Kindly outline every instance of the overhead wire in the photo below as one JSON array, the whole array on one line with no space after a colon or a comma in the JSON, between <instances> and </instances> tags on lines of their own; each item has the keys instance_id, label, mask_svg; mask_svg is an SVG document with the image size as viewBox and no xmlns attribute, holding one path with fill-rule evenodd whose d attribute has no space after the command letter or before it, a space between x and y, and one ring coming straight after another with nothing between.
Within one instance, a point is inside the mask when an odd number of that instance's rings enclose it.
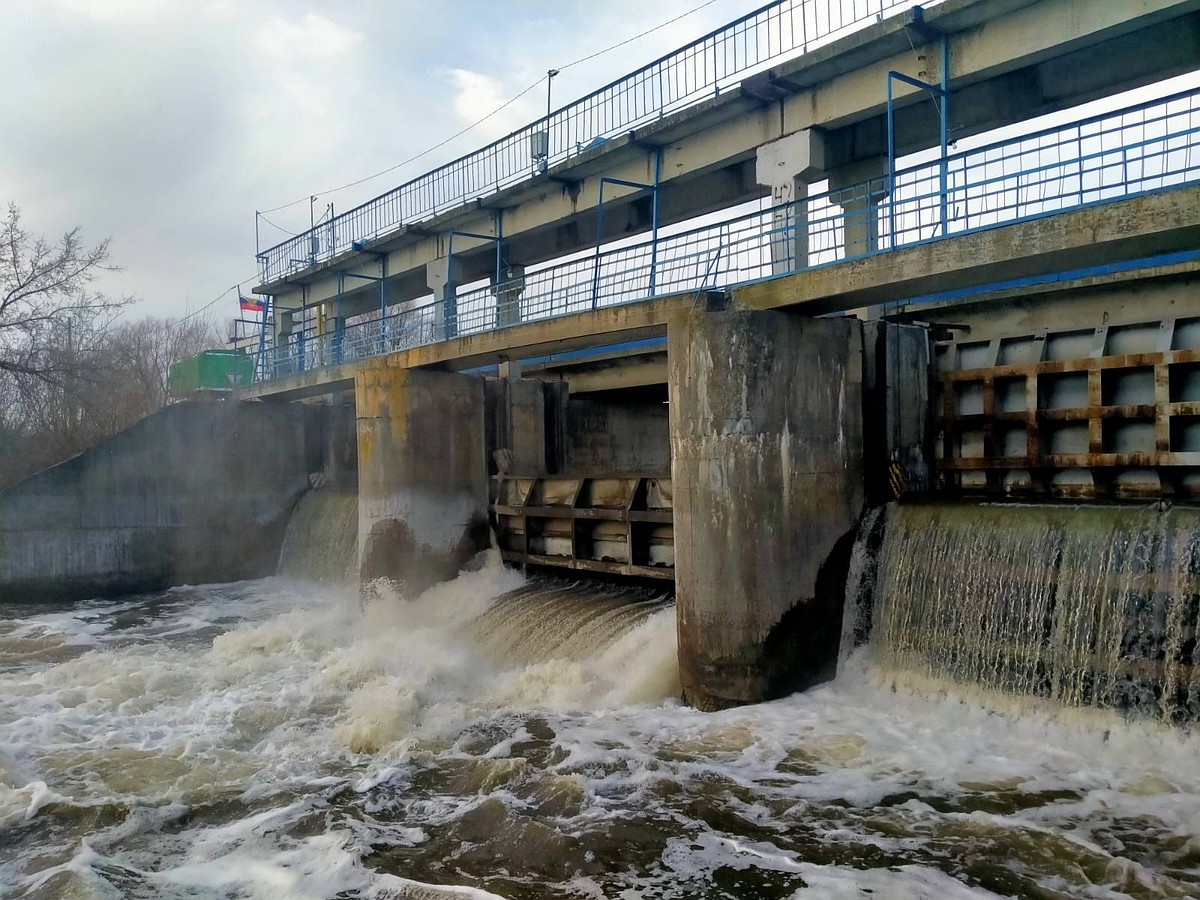
<instances>
[{"instance_id":1,"label":"overhead wire","mask_svg":"<svg viewBox=\"0 0 1200 900\"><path fill-rule=\"evenodd\" d=\"M603 49L590 54L558 67L558 71L562 71L582 63L599 57L677 22L717 2L717 0L706 0L706 1L660 24Z\"/></svg>"},{"instance_id":2,"label":"overhead wire","mask_svg":"<svg viewBox=\"0 0 1200 900\"><path fill-rule=\"evenodd\" d=\"M470 132L519 100L551 76L547 75L542 76L515 95L483 116L447 138L389 167L351 182L294 200L259 212L259 216L292 207L318 196L333 194L362 184L399 169L428 155ZM602 49L559 66L554 71L559 72L599 57L669 26L717 2L717 0L706 0L700 4L653 27ZM273 223L268 223L282 231L293 234Z\"/></svg>"},{"instance_id":3,"label":"overhead wire","mask_svg":"<svg viewBox=\"0 0 1200 900\"><path fill-rule=\"evenodd\" d=\"M279 225L271 220L261 212L257 213L261 220L272 227L290 236L295 236L296 233Z\"/></svg>"},{"instance_id":4,"label":"overhead wire","mask_svg":"<svg viewBox=\"0 0 1200 900\"><path fill-rule=\"evenodd\" d=\"M212 300L200 307L184 315L173 323L174 326L179 326L213 307L227 296L231 291L237 293L240 298L242 284L252 279L246 279L238 283L227 288Z\"/></svg>"},{"instance_id":5,"label":"overhead wire","mask_svg":"<svg viewBox=\"0 0 1200 900\"><path fill-rule=\"evenodd\" d=\"M339 186L265 210L269 213L288 208L309 200L311 196L326 196L364 183L389 173L418 160L448 144L482 124L527 94L545 80L544 75L504 103L474 122L436 144L394 165L373 174Z\"/></svg>"},{"instance_id":6,"label":"overhead wire","mask_svg":"<svg viewBox=\"0 0 1200 900\"><path fill-rule=\"evenodd\" d=\"M540 77L510 98L478 119L453 134L431 146L393 165L365 177L258 212L259 218L270 226L287 235L294 237L297 233L279 225L267 217L266 213L271 213L292 207L320 196L326 196L357 186L385 175L419 160L472 131L515 103L552 76L548 74ZM699 4L661 23L592 53L583 56L557 67L557 73L600 57L669 26L714 4L718 0L706 0ZM176 324L180 324L213 307L232 291L240 293L241 283L228 288L210 302L182 317Z\"/></svg>"}]
</instances>

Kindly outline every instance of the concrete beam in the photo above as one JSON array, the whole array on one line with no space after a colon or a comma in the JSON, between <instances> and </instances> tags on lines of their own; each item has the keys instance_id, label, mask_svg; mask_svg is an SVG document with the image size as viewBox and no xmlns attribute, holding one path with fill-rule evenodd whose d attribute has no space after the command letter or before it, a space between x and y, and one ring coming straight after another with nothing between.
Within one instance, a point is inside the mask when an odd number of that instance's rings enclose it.
<instances>
[{"instance_id":1,"label":"concrete beam","mask_svg":"<svg viewBox=\"0 0 1200 900\"><path fill-rule=\"evenodd\" d=\"M630 351L617 355L529 366L525 370L526 376L547 381L559 381L569 385L570 394L610 391L667 384L667 357L665 348L654 349Z\"/></svg>"},{"instance_id":2,"label":"concrete beam","mask_svg":"<svg viewBox=\"0 0 1200 900\"><path fill-rule=\"evenodd\" d=\"M1122 259L1136 259L1196 247L1200 241L1200 186L1190 186L1087 207L1024 222L889 251L735 289L733 302L742 309L798 308L807 313L828 313L986 284L1104 264Z\"/></svg>"},{"instance_id":3,"label":"concrete beam","mask_svg":"<svg viewBox=\"0 0 1200 900\"><path fill-rule=\"evenodd\" d=\"M424 264L446 253L446 228L492 234L500 214L510 259L529 265L583 249L595 241L595 214L600 175L642 182L653 180L653 147L663 148L660 222L665 225L765 195L754 173L754 153L760 145L812 127L826 132L826 166L832 168L882 153L885 74L890 69L933 82L940 76L936 44L909 29L911 12L865 29L769 71L775 91L765 103L755 81L603 144L539 176L376 243L371 250L388 254L389 294L397 303L425 293ZM951 79L961 98L951 104L954 138L1060 108L1195 66L1200 44L1200 0L1142 0L1137 5L1081 0L947 0L924 13L930 29L951 34ZM924 94L903 87L898 90L900 152L908 152L936 142L936 116ZM648 191L606 194L606 240L650 230ZM335 292L330 267L374 272L374 258L349 252L326 266L290 277L292 282L310 281L310 304ZM491 269L487 246L461 251L464 279L485 278ZM259 288L285 306L296 287L278 283Z\"/></svg>"},{"instance_id":4,"label":"concrete beam","mask_svg":"<svg viewBox=\"0 0 1200 900\"><path fill-rule=\"evenodd\" d=\"M347 389L358 374L378 368L415 368L470 369L499 363L505 360L549 355L619 341L666 336L668 320L679 312L695 307L699 300L694 292L658 298L647 302L610 307L534 322L495 331L477 333L388 355L307 372L249 386L236 392L237 399L265 399L289 401Z\"/></svg>"}]
</instances>

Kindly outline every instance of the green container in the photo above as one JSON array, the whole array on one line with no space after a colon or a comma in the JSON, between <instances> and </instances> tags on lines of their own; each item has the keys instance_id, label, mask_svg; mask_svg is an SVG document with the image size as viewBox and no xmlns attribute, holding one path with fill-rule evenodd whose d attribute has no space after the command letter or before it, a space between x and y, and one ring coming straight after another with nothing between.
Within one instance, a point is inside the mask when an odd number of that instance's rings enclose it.
<instances>
[{"instance_id":1,"label":"green container","mask_svg":"<svg viewBox=\"0 0 1200 900\"><path fill-rule=\"evenodd\" d=\"M171 364L169 372L169 389L173 397L184 397L197 391L230 391L238 387L248 385L253 381L254 361L251 356L240 350L208 350Z\"/></svg>"}]
</instances>

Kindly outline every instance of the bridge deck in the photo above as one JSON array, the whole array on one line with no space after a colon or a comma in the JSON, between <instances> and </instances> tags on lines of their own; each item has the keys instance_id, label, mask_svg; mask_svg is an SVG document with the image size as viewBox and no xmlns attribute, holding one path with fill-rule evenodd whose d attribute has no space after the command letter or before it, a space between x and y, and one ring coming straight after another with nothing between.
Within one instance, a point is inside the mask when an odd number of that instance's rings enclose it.
<instances>
[{"instance_id":1,"label":"bridge deck","mask_svg":"<svg viewBox=\"0 0 1200 900\"><path fill-rule=\"evenodd\" d=\"M1200 246L1200 185L1190 185L1091 206L829 265L732 290L733 304L756 309L793 308L815 314L851 310L869 303L894 301L1017 278L1051 274L1124 259L1138 259ZM712 295L691 291L460 336L389 354L303 372L250 386L237 392L240 398L296 399L350 388L355 374L377 366L430 367L464 370L499 362L663 335L671 317L711 301Z\"/></svg>"},{"instance_id":2,"label":"bridge deck","mask_svg":"<svg viewBox=\"0 0 1200 900\"><path fill-rule=\"evenodd\" d=\"M718 94L690 93L686 109L669 104L622 126L596 147L556 146L568 132L554 119L515 133L521 153L506 145L508 157L521 160L519 179L477 185L463 168L472 155L430 175L435 185L470 185L462 197L416 214L390 194L268 252L281 268L268 272L260 291L271 294L279 311L302 309L337 299L337 317L358 315L379 306L379 291L360 279L385 275L389 307L428 293L426 265L450 256L450 233L463 284L495 272L494 243L462 236L462 232L503 236L506 258L532 266L593 246L598 230L605 241L651 231L650 191L607 185L603 229L597 220L602 177L647 183L654 179L654 155L662 153L658 223L665 226L769 194L755 177L754 154L763 143L813 127L825 135L826 168L839 184L854 180L849 174L859 163L886 164L885 87L889 70L932 83L941 75L937 34L950 34L950 134L957 139L1196 67L1195 42L1200 31L1197 0L1147 0L1135 6L1079 0L945 0L928 8L918 29L911 9L848 35L844 27L827 31L839 39L823 47L800 46L801 53L762 72L745 58L721 77L734 81L708 86ZM902 154L938 144L937 119L918 91L896 85L895 153ZM544 124L556 142L547 172L538 175L529 165L528 135ZM619 100L600 91L593 99L605 116ZM810 5L788 0L775 6L795 12ZM771 27L755 20L753 36ZM317 255L309 254L313 237L320 245Z\"/></svg>"}]
</instances>

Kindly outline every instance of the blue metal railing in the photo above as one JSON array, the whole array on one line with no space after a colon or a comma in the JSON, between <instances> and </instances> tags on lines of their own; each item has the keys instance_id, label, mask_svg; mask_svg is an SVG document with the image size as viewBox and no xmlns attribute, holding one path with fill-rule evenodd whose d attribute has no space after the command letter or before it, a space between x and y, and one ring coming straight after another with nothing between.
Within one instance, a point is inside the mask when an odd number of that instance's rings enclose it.
<instances>
[{"instance_id":1,"label":"blue metal railing","mask_svg":"<svg viewBox=\"0 0 1200 900\"><path fill-rule=\"evenodd\" d=\"M1194 90L953 154L945 160L947 192L942 192L942 159L897 170L891 182L883 178L812 196L798 203L735 216L713 224L528 270L520 281L459 292L454 316L448 323L436 301L348 327L339 335L307 336L268 356L273 376L425 345L456 335L490 331L525 322L640 301L667 294L727 288L895 248L999 226L1082 206L1200 181L1200 90Z\"/></svg>"},{"instance_id":2,"label":"blue metal railing","mask_svg":"<svg viewBox=\"0 0 1200 900\"><path fill-rule=\"evenodd\" d=\"M553 165L614 136L712 96L754 72L790 56L802 54L896 10L912 6L912 0L777 0L729 23L509 135L423 175L285 241L258 253L262 283L271 283L350 249L353 243L372 240L406 224L412 224L533 176L541 164ZM548 140L545 160L536 160L530 152L534 140Z\"/></svg>"}]
</instances>

